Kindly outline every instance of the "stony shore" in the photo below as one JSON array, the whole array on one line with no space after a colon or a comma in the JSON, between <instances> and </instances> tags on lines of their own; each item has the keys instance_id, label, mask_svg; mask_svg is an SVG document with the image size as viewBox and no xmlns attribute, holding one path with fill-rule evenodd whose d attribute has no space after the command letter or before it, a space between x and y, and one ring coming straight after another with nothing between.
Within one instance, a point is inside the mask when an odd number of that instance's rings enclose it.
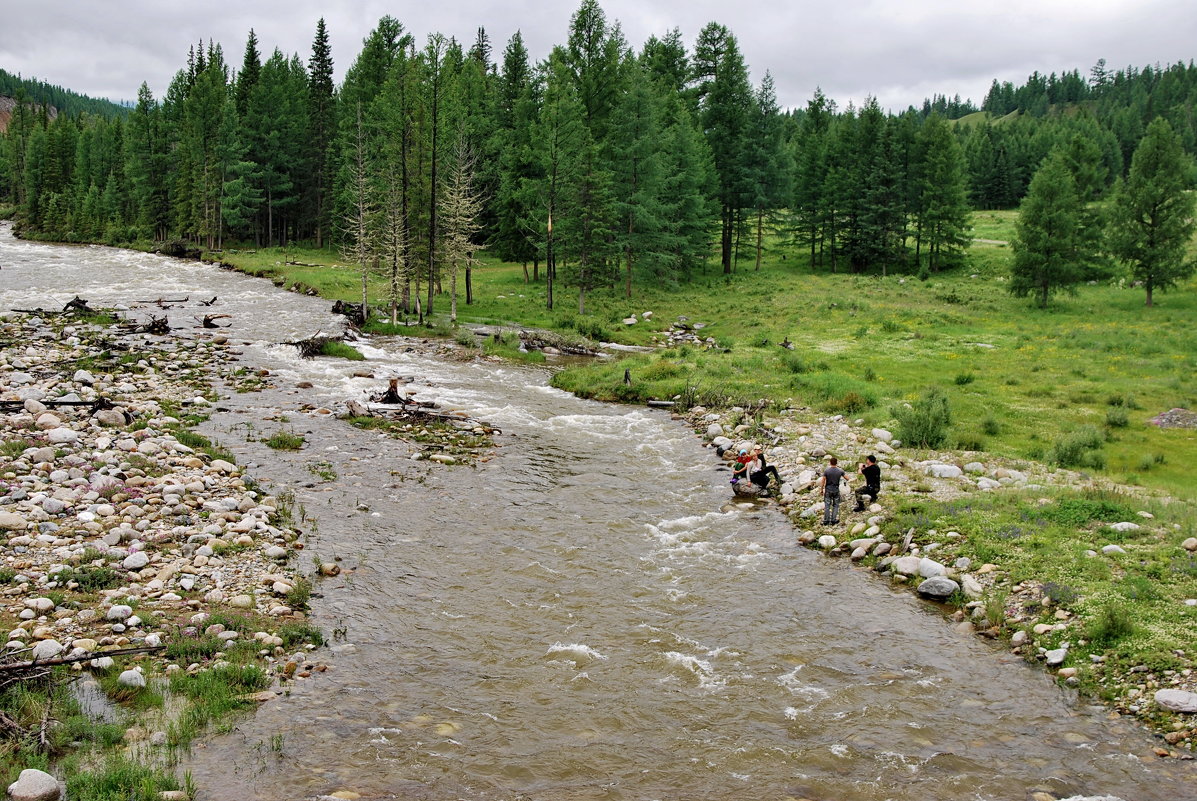
<instances>
[{"instance_id":1,"label":"stony shore","mask_svg":"<svg viewBox=\"0 0 1197 801\"><path fill-rule=\"evenodd\" d=\"M792 409L754 423L742 408L713 413L698 406L683 416L687 423L728 461L742 448L761 442L768 462L778 468L784 482L772 498L793 521L799 544L856 562L889 582L906 586L931 601L946 602L943 609L963 635L982 635L1030 662L1041 664L1065 686L1080 687L1077 667L1064 667L1070 642L1082 637L1086 620L1068 609L1055 608L1043 581L1011 581L1002 564L977 564L957 553L965 539L958 531L899 531L894 528L894 510L901 498L915 496L946 502L980 493L1018 493L1031 503L1046 504L1053 492L1112 486L1104 482L1039 463L1002 459L986 453L913 451L905 448L888 430L865 427L862 421L821 415L809 409ZM1154 670L1146 665L1111 666L1099 655L1090 657L1113 710L1140 720L1165 741L1154 750L1160 757L1189 758L1197 742L1197 674L1191 655L1175 652L1186 666L1178 670ZM856 487L862 483L855 466L867 454L877 455L883 476L883 494L864 512L852 513L853 496L845 490L839 526L822 526L823 502L816 485L829 457L837 456ZM1197 540L1156 521L1150 511L1140 510L1133 520L1106 521L1115 530L1158 534L1180 555L1197 551ZM1127 553L1119 545L1094 542L1088 552L1094 559ZM998 593L1004 599L996 621L989 603Z\"/></svg>"},{"instance_id":2,"label":"stony shore","mask_svg":"<svg viewBox=\"0 0 1197 801\"><path fill-rule=\"evenodd\" d=\"M287 679L323 668L311 661L312 643L304 644L306 583L286 561L302 546L300 532L291 525L288 499L263 495L236 465L188 431L188 422L202 417L211 400L210 379L235 359L220 336L196 340L140 334L108 324L85 322L67 315L12 315L0 320L0 598L8 660L95 656L72 666L107 670L114 661L104 653L120 648L163 646L155 655L136 657L120 675L120 684L139 688L150 676L207 669L235 646L256 655L269 672ZM196 659L173 659L191 643L212 644L215 637L225 648ZM215 615L243 624L236 627L211 620Z\"/></svg>"}]
</instances>

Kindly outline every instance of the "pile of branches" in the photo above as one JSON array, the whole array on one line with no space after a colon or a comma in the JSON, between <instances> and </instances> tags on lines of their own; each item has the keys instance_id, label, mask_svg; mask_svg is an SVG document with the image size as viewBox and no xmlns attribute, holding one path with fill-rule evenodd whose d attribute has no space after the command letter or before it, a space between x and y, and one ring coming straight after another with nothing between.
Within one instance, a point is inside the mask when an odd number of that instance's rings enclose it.
<instances>
[{"instance_id":1,"label":"pile of branches","mask_svg":"<svg viewBox=\"0 0 1197 801\"><path fill-rule=\"evenodd\" d=\"M325 345L331 342L339 342L343 341L343 337L339 336L329 336L318 333L310 337L302 340L289 341L282 343L296 347L303 358L312 358L321 354Z\"/></svg>"}]
</instances>

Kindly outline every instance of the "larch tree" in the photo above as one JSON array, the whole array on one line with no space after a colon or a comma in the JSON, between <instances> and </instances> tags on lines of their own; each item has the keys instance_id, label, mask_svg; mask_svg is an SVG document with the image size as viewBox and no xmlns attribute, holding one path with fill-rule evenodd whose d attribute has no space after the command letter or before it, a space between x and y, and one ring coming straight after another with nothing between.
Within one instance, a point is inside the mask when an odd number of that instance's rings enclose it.
<instances>
[{"instance_id":1,"label":"larch tree","mask_svg":"<svg viewBox=\"0 0 1197 801\"><path fill-rule=\"evenodd\" d=\"M371 172L368 137L360 101L355 109L353 134L343 151L346 200L346 211L342 221L344 240L341 251L343 258L356 264L360 270L362 298L361 324L368 321L368 283L370 263L375 256L375 245L373 233L373 220L376 210L370 178Z\"/></svg>"},{"instance_id":2,"label":"larch tree","mask_svg":"<svg viewBox=\"0 0 1197 801\"><path fill-rule=\"evenodd\" d=\"M459 269L463 268L468 271L479 263L474 254L480 246L475 243L476 236L481 227L479 221L484 199L475 186L476 159L470 149L464 130L459 130L454 146L450 154L449 172L440 195L442 239L441 246L442 257L449 269L450 279L450 320L455 323L457 319L457 278Z\"/></svg>"},{"instance_id":3,"label":"larch tree","mask_svg":"<svg viewBox=\"0 0 1197 801\"><path fill-rule=\"evenodd\" d=\"M1194 197L1190 191L1191 159L1183 151L1179 139L1167 121L1159 117L1148 126L1146 135L1133 154L1128 175L1115 189L1111 212L1108 246L1113 256L1129 266L1134 279L1145 288L1147 307L1153 306L1153 294L1156 289L1167 290L1194 272L1194 261L1187 256L1187 247L1194 233Z\"/></svg>"}]
</instances>

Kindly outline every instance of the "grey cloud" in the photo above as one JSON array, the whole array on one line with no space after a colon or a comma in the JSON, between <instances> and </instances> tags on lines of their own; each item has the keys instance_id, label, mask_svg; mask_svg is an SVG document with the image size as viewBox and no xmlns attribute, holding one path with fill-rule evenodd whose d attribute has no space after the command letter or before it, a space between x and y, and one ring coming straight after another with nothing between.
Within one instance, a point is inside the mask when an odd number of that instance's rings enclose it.
<instances>
[{"instance_id":1,"label":"grey cloud","mask_svg":"<svg viewBox=\"0 0 1197 801\"><path fill-rule=\"evenodd\" d=\"M1001 4L920 0L858 0L778 2L771 0L610 0L602 4L610 20L619 21L629 42L638 48L648 36L679 27L689 44L708 21L725 23L737 36L755 82L770 70L783 106L803 106L818 86L842 106L874 95L884 107L900 110L935 93L982 99L992 79L1020 81L1033 71L1087 70L1100 57L1114 67L1190 60L1197 33L1197 6L1189 0L1097 0L1043 3L1036 0L1009 0ZM0 36L0 67L96 96L132 99L143 80L160 97L193 43L210 38L222 44L227 62L235 68L240 62L249 28L254 28L264 57L275 48L308 59L317 19L325 16L339 79L357 54L362 40L383 14L392 13L420 41L435 30L470 44L479 25L486 26L497 59L510 36L519 28L534 59L544 58L552 45L564 42L575 3L526 0L396 4L380 0L333 4L311 0L220 0L204 3L140 0L70 3L45 0L7 8Z\"/></svg>"}]
</instances>

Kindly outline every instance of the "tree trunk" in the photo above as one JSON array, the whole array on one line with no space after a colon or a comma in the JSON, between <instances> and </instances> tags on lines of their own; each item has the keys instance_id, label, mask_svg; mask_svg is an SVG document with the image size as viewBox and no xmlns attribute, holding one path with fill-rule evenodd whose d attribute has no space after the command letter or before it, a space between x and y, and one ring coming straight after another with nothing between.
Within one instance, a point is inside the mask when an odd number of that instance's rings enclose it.
<instances>
[{"instance_id":1,"label":"tree trunk","mask_svg":"<svg viewBox=\"0 0 1197 801\"><path fill-rule=\"evenodd\" d=\"M722 217L721 244L721 256L723 271L724 274L731 274L732 270L732 249L733 219L732 210L729 205L724 203Z\"/></svg>"},{"instance_id":2,"label":"tree trunk","mask_svg":"<svg viewBox=\"0 0 1197 801\"><path fill-rule=\"evenodd\" d=\"M763 229L763 210L758 208L757 222L756 257L755 270L759 271L761 267L762 257Z\"/></svg>"},{"instance_id":3,"label":"tree trunk","mask_svg":"<svg viewBox=\"0 0 1197 801\"><path fill-rule=\"evenodd\" d=\"M471 251L467 256L465 271L465 277L466 305L472 305L473 300L472 291L472 270L473 254Z\"/></svg>"},{"instance_id":4,"label":"tree trunk","mask_svg":"<svg viewBox=\"0 0 1197 801\"><path fill-rule=\"evenodd\" d=\"M1146 301L1145 303L1146 307L1153 307L1153 286L1151 282L1147 282L1145 286L1146 296Z\"/></svg>"}]
</instances>

